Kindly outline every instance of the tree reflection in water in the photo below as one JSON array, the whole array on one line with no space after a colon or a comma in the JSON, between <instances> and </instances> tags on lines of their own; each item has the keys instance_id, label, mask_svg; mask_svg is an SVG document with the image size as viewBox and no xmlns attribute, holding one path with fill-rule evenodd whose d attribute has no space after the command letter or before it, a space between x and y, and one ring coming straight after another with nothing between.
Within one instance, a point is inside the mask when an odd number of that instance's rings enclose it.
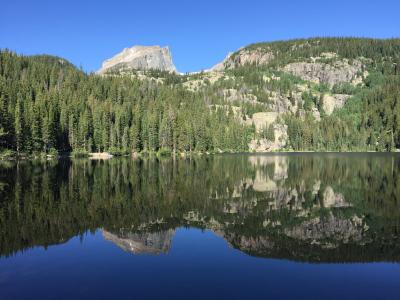
<instances>
[{"instance_id":1,"label":"tree reflection in water","mask_svg":"<svg viewBox=\"0 0 400 300\"><path fill-rule=\"evenodd\" d=\"M64 242L74 236L101 229L105 238L127 251L137 254L144 253L153 254L168 253L176 229L183 226L210 229L234 247L251 255L315 262L400 261L399 231L400 159L394 154L304 154L272 155L232 155L212 156L181 159L155 159L135 160L124 158L101 161L79 160L65 160L41 162L0 163L0 254L4 257L35 246L47 246Z\"/></svg>"}]
</instances>

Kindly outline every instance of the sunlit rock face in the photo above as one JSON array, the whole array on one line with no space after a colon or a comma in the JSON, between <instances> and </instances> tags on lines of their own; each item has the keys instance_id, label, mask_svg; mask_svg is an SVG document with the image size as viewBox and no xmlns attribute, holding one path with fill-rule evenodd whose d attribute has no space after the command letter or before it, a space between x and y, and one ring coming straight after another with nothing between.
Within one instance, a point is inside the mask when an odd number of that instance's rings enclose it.
<instances>
[{"instance_id":1,"label":"sunlit rock face","mask_svg":"<svg viewBox=\"0 0 400 300\"><path fill-rule=\"evenodd\" d=\"M102 74L111 71L120 72L118 71L137 70L148 70L152 69L156 70L172 72L176 72L176 68L172 61L172 57L168 47L152 46L135 46L130 48L126 48L121 52L113 57L103 62L102 67L97 73Z\"/></svg>"},{"instance_id":2,"label":"sunlit rock face","mask_svg":"<svg viewBox=\"0 0 400 300\"><path fill-rule=\"evenodd\" d=\"M354 60L351 64L348 60L342 59L344 60L338 60L331 64L324 63L320 62L299 62L291 63L287 65L283 68L283 71L287 72L300 77L305 80L317 83L322 83L326 84L330 86L341 83L346 82L350 82L356 78L358 73L362 71L362 63L358 60Z\"/></svg>"},{"instance_id":3,"label":"sunlit rock face","mask_svg":"<svg viewBox=\"0 0 400 300\"><path fill-rule=\"evenodd\" d=\"M232 69L236 67L239 67L247 65L267 65L270 61L274 59L275 55L271 51L260 48L254 49L242 49L235 53L228 53L228 54L223 61L219 63L212 67L209 71L219 71L227 69Z\"/></svg>"},{"instance_id":4,"label":"sunlit rock face","mask_svg":"<svg viewBox=\"0 0 400 300\"><path fill-rule=\"evenodd\" d=\"M115 244L122 249L128 252L131 252L135 254L150 254L154 255L165 254L169 252L171 246L172 240L175 230L169 230L165 231L150 233L127 233L119 235L109 232L105 230L102 230L103 236L106 240L110 241Z\"/></svg>"},{"instance_id":5,"label":"sunlit rock face","mask_svg":"<svg viewBox=\"0 0 400 300\"><path fill-rule=\"evenodd\" d=\"M335 94L331 95L324 95L322 101L322 107L324 111L327 115L331 115L335 109L342 108L346 102L350 95L342 94Z\"/></svg>"}]
</instances>

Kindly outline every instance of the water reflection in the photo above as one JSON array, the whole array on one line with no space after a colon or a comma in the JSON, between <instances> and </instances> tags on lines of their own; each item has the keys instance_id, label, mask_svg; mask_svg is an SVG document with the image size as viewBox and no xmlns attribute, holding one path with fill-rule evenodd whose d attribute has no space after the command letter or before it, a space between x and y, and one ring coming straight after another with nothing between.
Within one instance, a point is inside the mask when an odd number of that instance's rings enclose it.
<instances>
[{"instance_id":1,"label":"water reflection","mask_svg":"<svg viewBox=\"0 0 400 300\"><path fill-rule=\"evenodd\" d=\"M114 234L102 229L103 238L115 244L125 251L131 252L135 254L151 254L155 255L162 254L167 254L171 247L172 240L175 230L170 229L165 231L155 232L144 232L134 233L130 232L124 233L122 229L118 234Z\"/></svg>"},{"instance_id":2,"label":"water reflection","mask_svg":"<svg viewBox=\"0 0 400 300\"><path fill-rule=\"evenodd\" d=\"M171 247L175 230L180 227L193 227L211 230L235 248L252 255L315 262L392 261L400 261L399 231L400 159L395 155L361 154L298 154L294 155L241 155L219 156L186 159L146 160L116 159L105 161L94 161L82 160L39 163L25 162L2 164L0 168L0 255L7 256L28 248L62 243L74 236L100 228L104 238L126 251L136 254L167 254Z\"/></svg>"}]
</instances>

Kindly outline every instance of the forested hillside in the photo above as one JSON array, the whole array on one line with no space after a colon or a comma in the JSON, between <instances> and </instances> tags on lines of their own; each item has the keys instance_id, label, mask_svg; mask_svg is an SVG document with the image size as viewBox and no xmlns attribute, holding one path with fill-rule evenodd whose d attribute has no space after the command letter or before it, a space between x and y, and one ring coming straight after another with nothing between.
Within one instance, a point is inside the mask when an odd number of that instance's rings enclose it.
<instances>
[{"instance_id":1,"label":"forested hillside","mask_svg":"<svg viewBox=\"0 0 400 300\"><path fill-rule=\"evenodd\" d=\"M0 150L18 154L67 152L82 153L106 151L118 154L147 151L167 153L173 152L272 151L312 150L321 151L394 151L400 147L400 39L382 40L346 38L317 38L250 45L227 57L218 69L207 72L181 75L153 70L146 71L110 72L104 75L86 74L62 58L50 56L21 56L7 50L0 51Z\"/></svg>"},{"instance_id":2,"label":"forested hillside","mask_svg":"<svg viewBox=\"0 0 400 300\"><path fill-rule=\"evenodd\" d=\"M391 151L400 147L400 105L399 101L400 89L400 39L383 40L348 38L316 38L308 39L254 44L242 49L228 57L224 62L224 71L240 79L241 89L246 88L266 107L263 111L274 111L279 113L288 127L288 142L285 148L297 150L364 151Z\"/></svg>"},{"instance_id":3,"label":"forested hillside","mask_svg":"<svg viewBox=\"0 0 400 300\"><path fill-rule=\"evenodd\" d=\"M241 151L246 150L250 129L236 122L232 115L227 114L222 110L215 110L211 113L201 94L192 93L181 87L169 84L162 84L149 80L141 80L124 76L115 76L103 77L96 75L87 75L61 58L46 56L23 57L3 50L0 54L0 121L1 147L21 153L65 151L83 152L98 151L108 151L116 153L126 153L134 151L211 151L215 149Z\"/></svg>"}]
</instances>

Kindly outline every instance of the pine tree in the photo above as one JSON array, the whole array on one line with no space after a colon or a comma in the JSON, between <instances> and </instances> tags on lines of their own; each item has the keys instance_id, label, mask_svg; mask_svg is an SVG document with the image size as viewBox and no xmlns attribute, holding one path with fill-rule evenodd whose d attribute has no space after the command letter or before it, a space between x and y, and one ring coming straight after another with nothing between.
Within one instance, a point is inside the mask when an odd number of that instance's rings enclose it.
<instances>
[{"instance_id":1,"label":"pine tree","mask_svg":"<svg viewBox=\"0 0 400 300\"><path fill-rule=\"evenodd\" d=\"M106 110L103 115L102 126L103 127L102 134L102 139L103 151L107 151L109 149L110 145L110 136L111 124L111 120L110 116L109 111Z\"/></svg>"},{"instance_id":2,"label":"pine tree","mask_svg":"<svg viewBox=\"0 0 400 300\"><path fill-rule=\"evenodd\" d=\"M76 121L75 118L74 114L71 114L69 118L68 133L68 141L71 149L74 150L78 150L77 137Z\"/></svg>"},{"instance_id":3,"label":"pine tree","mask_svg":"<svg viewBox=\"0 0 400 300\"><path fill-rule=\"evenodd\" d=\"M24 141L24 126L23 109L21 96L19 95L18 97L16 106L15 111L14 121L15 135L15 140L17 154L23 151Z\"/></svg>"},{"instance_id":4,"label":"pine tree","mask_svg":"<svg viewBox=\"0 0 400 300\"><path fill-rule=\"evenodd\" d=\"M102 121L101 123L102 117L101 112L99 109L95 109L94 111L93 124L93 139L94 149L98 152L99 152L104 148L103 144L102 129Z\"/></svg>"},{"instance_id":5,"label":"pine tree","mask_svg":"<svg viewBox=\"0 0 400 300\"><path fill-rule=\"evenodd\" d=\"M123 131L122 140L122 148L124 152L128 152L129 150L129 140L130 142L129 133L129 128L127 127L125 127Z\"/></svg>"},{"instance_id":6,"label":"pine tree","mask_svg":"<svg viewBox=\"0 0 400 300\"><path fill-rule=\"evenodd\" d=\"M7 147L9 147L8 142L9 131L10 129L9 118L7 108L7 104L5 98L0 93L0 148Z\"/></svg>"},{"instance_id":7,"label":"pine tree","mask_svg":"<svg viewBox=\"0 0 400 300\"><path fill-rule=\"evenodd\" d=\"M152 113L149 120L148 132L149 150L156 151L157 151L159 147L158 130L158 118L156 114Z\"/></svg>"}]
</instances>

